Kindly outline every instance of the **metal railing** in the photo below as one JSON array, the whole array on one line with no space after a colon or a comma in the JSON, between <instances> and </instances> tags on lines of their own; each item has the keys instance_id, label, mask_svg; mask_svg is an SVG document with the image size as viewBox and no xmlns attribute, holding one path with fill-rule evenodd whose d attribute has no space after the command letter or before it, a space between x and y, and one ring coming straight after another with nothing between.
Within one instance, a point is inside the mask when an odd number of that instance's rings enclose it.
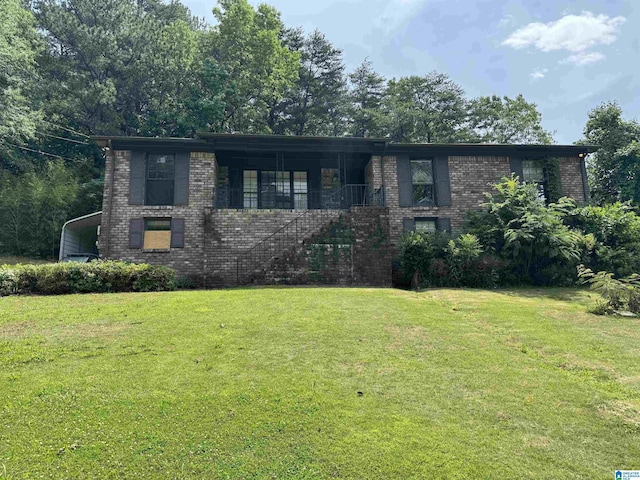
<instances>
[{"instance_id":1,"label":"metal railing","mask_svg":"<svg viewBox=\"0 0 640 480\"><path fill-rule=\"evenodd\" d=\"M290 247L300 244L303 240L318 232L331 220L339 217L339 211L355 206L385 206L384 188L373 191L366 185L346 185L338 189L334 190L323 205L332 205L334 208L316 209L309 209L268 236L252 247L239 254L236 260L236 279L238 284L244 284L252 275Z\"/></svg>"},{"instance_id":2,"label":"metal railing","mask_svg":"<svg viewBox=\"0 0 640 480\"><path fill-rule=\"evenodd\" d=\"M239 254L236 261L236 278L238 284L246 283L247 278L289 248L300 243L306 238L319 231L331 220L339 216L339 212L335 210L306 210L306 211L252 247Z\"/></svg>"},{"instance_id":3,"label":"metal railing","mask_svg":"<svg viewBox=\"0 0 640 480\"><path fill-rule=\"evenodd\" d=\"M216 193L216 209L242 209L247 208L270 209L283 209L316 210L339 209L346 210L354 206L385 206L385 195L384 188L374 189L364 184L348 184L336 189L309 190L305 192L298 192L285 195L280 194L267 187L252 195L242 189L225 187L218 187Z\"/></svg>"}]
</instances>

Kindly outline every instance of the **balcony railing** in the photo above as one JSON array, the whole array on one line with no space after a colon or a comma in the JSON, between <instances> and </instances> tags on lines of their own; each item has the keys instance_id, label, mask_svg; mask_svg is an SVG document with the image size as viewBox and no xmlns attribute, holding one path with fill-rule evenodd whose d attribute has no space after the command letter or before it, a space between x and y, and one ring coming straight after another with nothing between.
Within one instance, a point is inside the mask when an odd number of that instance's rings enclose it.
<instances>
[{"instance_id":1,"label":"balcony railing","mask_svg":"<svg viewBox=\"0 0 640 480\"><path fill-rule=\"evenodd\" d=\"M348 184L336 189L310 190L306 192L298 192L288 195L283 195L270 189L265 189L256 193L245 192L241 189L225 187L218 187L216 191L216 209L242 209L246 208L269 209L311 210L320 209L324 210L331 209L346 210L354 206L385 206L386 202L384 188L373 189L365 184Z\"/></svg>"}]
</instances>

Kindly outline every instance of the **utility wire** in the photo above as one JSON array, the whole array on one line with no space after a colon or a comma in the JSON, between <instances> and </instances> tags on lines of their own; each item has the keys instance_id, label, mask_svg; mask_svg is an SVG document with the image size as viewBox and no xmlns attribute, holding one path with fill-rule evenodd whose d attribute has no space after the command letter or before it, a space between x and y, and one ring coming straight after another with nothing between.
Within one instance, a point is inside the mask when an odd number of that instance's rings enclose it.
<instances>
[{"instance_id":1,"label":"utility wire","mask_svg":"<svg viewBox=\"0 0 640 480\"><path fill-rule=\"evenodd\" d=\"M63 126L55 123L48 120L44 120L44 122L62 129L79 136L84 137L87 139L91 139L89 138L91 137L85 134L69 128Z\"/></svg>"},{"instance_id":2,"label":"utility wire","mask_svg":"<svg viewBox=\"0 0 640 480\"><path fill-rule=\"evenodd\" d=\"M39 150L33 149L26 147L10 143L4 141L0 141L0 144L5 145L24 150L28 151L42 155L69 161L74 162L78 159L73 159L50 153Z\"/></svg>"},{"instance_id":3,"label":"utility wire","mask_svg":"<svg viewBox=\"0 0 640 480\"><path fill-rule=\"evenodd\" d=\"M71 139L66 137L62 137L42 132L39 134L43 135L57 139L66 141L81 145L89 145L89 143L88 142L84 142L77 140Z\"/></svg>"}]
</instances>

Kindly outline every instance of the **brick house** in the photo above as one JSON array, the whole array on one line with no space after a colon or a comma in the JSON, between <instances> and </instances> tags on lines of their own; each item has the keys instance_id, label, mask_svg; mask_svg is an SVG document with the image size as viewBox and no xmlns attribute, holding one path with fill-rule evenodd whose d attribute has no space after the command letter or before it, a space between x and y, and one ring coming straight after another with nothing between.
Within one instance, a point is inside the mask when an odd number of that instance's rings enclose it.
<instances>
[{"instance_id":1,"label":"brick house","mask_svg":"<svg viewBox=\"0 0 640 480\"><path fill-rule=\"evenodd\" d=\"M193 139L122 137L94 137L106 153L106 171L98 249L101 257L169 265L181 275L208 286L259 283L309 283L390 285L392 265L399 239L405 230L458 230L462 227L465 211L479 208L490 185L513 172L526 181L538 183L541 196L545 195L548 178L547 159L558 158L562 193L584 203L588 198L584 156L593 149L589 146L457 144L392 144L383 139L268 136L202 133Z\"/></svg>"}]
</instances>

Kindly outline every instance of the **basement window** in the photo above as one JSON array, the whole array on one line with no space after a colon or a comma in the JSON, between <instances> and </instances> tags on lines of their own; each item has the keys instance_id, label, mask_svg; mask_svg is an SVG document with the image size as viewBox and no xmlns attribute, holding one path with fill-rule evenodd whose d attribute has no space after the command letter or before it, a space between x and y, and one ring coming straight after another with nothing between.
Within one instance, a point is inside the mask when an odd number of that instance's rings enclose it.
<instances>
[{"instance_id":1,"label":"basement window","mask_svg":"<svg viewBox=\"0 0 640 480\"><path fill-rule=\"evenodd\" d=\"M424 233L435 233L437 230L437 226L436 219L432 218L415 218L415 232Z\"/></svg>"},{"instance_id":2,"label":"basement window","mask_svg":"<svg viewBox=\"0 0 640 480\"><path fill-rule=\"evenodd\" d=\"M169 250L171 245L171 218L146 218L144 221L144 236L143 249L148 250Z\"/></svg>"}]
</instances>

